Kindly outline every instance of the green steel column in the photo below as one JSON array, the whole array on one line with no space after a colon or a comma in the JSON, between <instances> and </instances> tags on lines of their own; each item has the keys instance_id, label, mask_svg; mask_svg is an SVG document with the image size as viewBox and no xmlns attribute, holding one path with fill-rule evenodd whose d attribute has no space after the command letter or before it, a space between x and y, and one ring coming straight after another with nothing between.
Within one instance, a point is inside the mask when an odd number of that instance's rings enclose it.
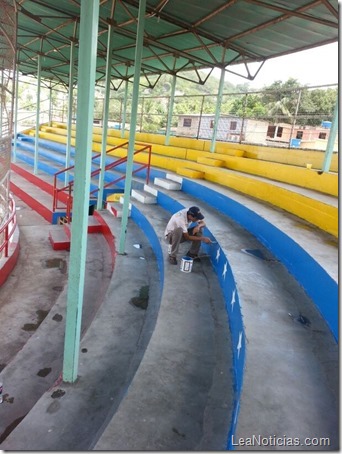
<instances>
[{"instance_id":1,"label":"green steel column","mask_svg":"<svg viewBox=\"0 0 342 454\"><path fill-rule=\"evenodd\" d=\"M93 120L96 63L99 13L99 0L81 0L79 52L76 136L75 171L75 180L71 230L71 245L69 265L67 305L64 349L63 376L64 382L74 382L77 378L84 287L87 241L87 231L89 204L89 194L92 146Z\"/></svg>"},{"instance_id":2,"label":"green steel column","mask_svg":"<svg viewBox=\"0 0 342 454\"><path fill-rule=\"evenodd\" d=\"M143 132L143 126L144 110L144 98L145 100L144 96L142 99L141 108L140 123L139 132Z\"/></svg>"},{"instance_id":3,"label":"green steel column","mask_svg":"<svg viewBox=\"0 0 342 454\"><path fill-rule=\"evenodd\" d=\"M68 106L67 131L66 157L65 167L68 168L70 165L71 146L72 132L73 103L73 88L75 69L75 45L74 41L71 41L70 50L69 78ZM65 172L65 185L69 184L69 172Z\"/></svg>"},{"instance_id":4,"label":"green steel column","mask_svg":"<svg viewBox=\"0 0 342 454\"><path fill-rule=\"evenodd\" d=\"M210 152L214 152L215 150L217 132L218 128L218 124L220 116L220 111L221 107L223 90L225 74L225 70L223 67L221 70L221 74L219 84L217 99L214 124L213 132L210 149Z\"/></svg>"},{"instance_id":5,"label":"green steel column","mask_svg":"<svg viewBox=\"0 0 342 454\"><path fill-rule=\"evenodd\" d=\"M34 172L35 176L37 174L38 166L38 159L39 137L39 133L40 111L40 102L41 80L41 54L38 54L37 69L37 100L36 121L35 146L34 153Z\"/></svg>"},{"instance_id":6,"label":"green steel column","mask_svg":"<svg viewBox=\"0 0 342 454\"><path fill-rule=\"evenodd\" d=\"M171 88L171 92L169 104L168 115L166 131L166 134L165 145L169 145L170 141L170 134L172 122L173 109L174 105L174 101L176 85L176 75L173 75L172 83Z\"/></svg>"},{"instance_id":7,"label":"green steel column","mask_svg":"<svg viewBox=\"0 0 342 454\"><path fill-rule=\"evenodd\" d=\"M122 119L121 130L121 138L124 138L125 134L126 115L127 111L127 107L128 91L128 81L126 78L125 83L124 102Z\"/></svg>"},{"instance_id":8,"label":"green steel column","mask_svg":"<svg viewBox=\"0 0 342 454\"><path fill-rule=\"evenodd\" d=\"M125 245L129 208L131 186L133 165L133 159L135 140L139 92L139 87L142 55L146 4L146 0L140 0L139 5L138 24L135 54L135 64L131 116L129 136L128 153L126 171L126 175L124 193L124 198L121 227L119 245L119 253L123 254L125 249Z\"/></svg>"},{"instance_id":9,"label":"green steel column","mask_svg":"<svg viewBox=\"0 0 342 454\"><path fill-rule=\"evenodd\" d=\"M113 44L113 38L112 27L110 24L108 27L107 54L106 69L105 94L104 104L103 121L102 144L101 149L100 169L99 182L99 188L97 202L97 210L102 209L103 205L102 201L103 197L103 189L104 183L106 155L107 143L108 123L109 111L110 93L111 71L112 58Z\"/></svg>"},{"instance_id":10,"label":"green steel column","mask_svg":"<svg viewBox=\"0 0 342 454\"><path fill-rule=\"evenodd\" d=\"M51 128L52 122L52 86L50 81L49 94L49 115L48 113L49 120L48 124Z\"/></svg>"},{"instance_id":11,"label":"green steel column","mask_svg":"<svg viewBox=\"0 0 342 454\"><path fill-rule=\"evenodd\" d=\"M13 152L13 156L12 160L15 164L16 160L17 142L18 119L18 96L19 76L19 64L17 63L16 71L15 90L15 94L14 115L14 137Z\"/></svg>"},{"instance_id":12,"label":"green steel column","mask_svg":"<svg viewBox=\"0 0 342 454\"><path fill-rule=\"evenodd\" d=\"M334 149L334 145L338 129L338 99L335 106L334 115L332 121L331 127L324 158L322 169L323 172L329 172L333 153Z\"/></svg>"}]
</instances>

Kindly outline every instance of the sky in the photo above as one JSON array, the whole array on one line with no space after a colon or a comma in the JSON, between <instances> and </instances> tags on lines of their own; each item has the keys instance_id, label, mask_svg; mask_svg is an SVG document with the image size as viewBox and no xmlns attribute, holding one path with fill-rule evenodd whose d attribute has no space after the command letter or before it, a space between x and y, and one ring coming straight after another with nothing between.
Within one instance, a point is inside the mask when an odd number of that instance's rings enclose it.
<instances>
[{"instance_id":1,"label":"sky","mask_svg":"<svg viewBox=\"0 0 342 454\"><path fill-rule=\"evenodd\" d=\"M335 43L281 57L271 59L265 62L254 81L249 81L243 78L235 76L228 72L225 77L225 81L231 81L234 85L248 82L251 88L261 88L266 85L271 85L274 81L279 80L285 82L290 78L297 79L300 84L311 86L322 85L338 83L338 60L339 56L338 43ZM237 71L238 65L231 68L236 72L246 74L244 67ZM249 65L251 73L254 74L259 66L254 67Z\"/></svg>"}]
</instances>

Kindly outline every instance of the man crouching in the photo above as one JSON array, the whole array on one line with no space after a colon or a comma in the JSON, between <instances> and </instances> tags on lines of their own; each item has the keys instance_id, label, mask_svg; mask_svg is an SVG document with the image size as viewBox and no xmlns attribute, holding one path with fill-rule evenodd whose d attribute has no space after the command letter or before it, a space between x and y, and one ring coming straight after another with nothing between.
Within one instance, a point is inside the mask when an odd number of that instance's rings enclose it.
<instances>
[{"instance_id":1,"label":"man crouching","mask_svg":"<svg viewBox=\"0 0 342 454\"><path fill-rule=\"evenodd\" d=\"M169 262L175 266L177 263L177 255L180 243L187 241L191 241L191 245L189 251L185 254L192 258L197 258L202 241L207 244L212 242L209 237L202 236L202 230L205 226L204 217L197 205L192 207L183 209L173 214L168 223L165 230L165 239L171 246L171 251L169 254ZM196 223L196 225L189 228L192 223Z\"/></svg>"}]
</instances>

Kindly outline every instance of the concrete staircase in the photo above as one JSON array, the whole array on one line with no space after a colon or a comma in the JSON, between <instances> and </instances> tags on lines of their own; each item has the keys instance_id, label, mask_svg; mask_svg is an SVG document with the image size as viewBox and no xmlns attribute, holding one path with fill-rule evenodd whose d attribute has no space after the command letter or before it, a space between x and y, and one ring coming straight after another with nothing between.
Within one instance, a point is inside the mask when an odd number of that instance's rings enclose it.
<instances>
[{"instance_id":1,"label":"concrete staircase","mask_svg":"<svg viewBox=\"0 0 342 454\"><path fill-rule=\"evenodd\" d=\"M154 178L153 184L148 185L144 184L142 189L131 189L131 200L135 200L143 204L158 204L158 187L171 191L180 191L181 189L183 178L177 175L166 173L165 178L157 177ZM124 200L124 195L120 193L112 194L107 197L106 206L110 213L117 217L122 217L122 207ZM132 203L129 203L129 218L131 214Z\"/></svg>"}]
</instances>

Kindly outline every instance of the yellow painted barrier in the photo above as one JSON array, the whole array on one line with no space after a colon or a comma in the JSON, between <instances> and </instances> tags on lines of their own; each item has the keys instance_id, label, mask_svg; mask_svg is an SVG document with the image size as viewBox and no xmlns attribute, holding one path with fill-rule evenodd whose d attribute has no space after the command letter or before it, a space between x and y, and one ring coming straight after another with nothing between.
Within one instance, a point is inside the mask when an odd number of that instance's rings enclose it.
<instances>
[{"instance_id":1,"label":"yellow painted barrier","mask_svg":"<svg viewBox=\"0 0 342 454\"><path fill-rule=\"evenodd\" d=\"M294 166L272 162L261 161L254 159L239 158L231 155L203 152L188 149L186 156L188 160L196 161L202 163L206 163L205 158L211 159L215 157L224 162L226 167L233 170L249 174L256 175L273 180L313 190L336 197L338 196L338 174L328 173L324 173L320 174L312 168Z\"/></svg>"},{"instance_id":2,"label":"yellow painted barrier","mask_svg":"<svg viewBox=\"0 0 342 454\"><path fill-rule=\"evenodd\" d=\"M261 160L241 158L237 157L232 154L214 153L191 149L180 149L176 147L159 145L152 148L152 153L170 157L191 160L206 164L211 164L218 167L222 164L218 161L224 161L226 167L238 171L260 176L274 180L314 190L338 197L338 175L330 173L324 173L320 174L314 171L307 172L320 166L314 165L314 161L322 158L322 152L271 149L272 150L264 150L260 147L244 145L246 149L244 153L247 156L252 153L258 153L264 156L284 154L292 161L299 153L306 156L300 158L303 167L292 166L273 162L269 162ZM66 141L57 136L62 136L66 137L67 133L65 125L56 123L51 127L43 126L43 131L39 134L44 138L62 143ZM100 144L102 140L101 128L95 127L93 137L94 141L93 146L94 151L100 152L101 148ZM108 146L107 150L112 146L114 147L120 145L125 139L110 136L107 141ZM237 144L220 143L220 147L223 152L229 150L235 154ZM180 141L183 145L191 143L195 139L186 139L180 138ZM137 136L141 139L153 136L152 134L145 135L138 133ZM116 156L121 157L124 155L122 150L117 150ZM177 167L168 162L168 169L172 168L173 170ZM35 130L30 130L29 135L35 135ZM307 164L310 160L311 169L307 169ZM75 138L76 133L73 128L72 137ZM214 161L206 161L206 158L212 159ZM118 136L119 131L113 130ZM74 139L71 145L75 145ZM160 139L161 136L156 136Z\"/></svg>"},{"instance_id":3,"label":"yellow painted barrier","mask_svg":"<svg viewBox=\"0 0 342 454\"><path fill-rule=\"evenodd\" d=\"M178 167L176 170L177 174L188 177L194 179L203 179L205 175L204 172L184 167Z\"/></svg>"},{"instance_id":4,"label":"yellow painted barrier","mask_svg":"<svg viewBox=\"0 0 342 454\"><path fill-rule=\"evenodd\" d=\"M215 148L215 152L211 154L224 154L232 156L237 156L242 155L246 158L292 165L306 167L306 163L311 163L313 168L321 169L324 160L325 152L317 150L311 150L301 149L297 150L286 148L282 148L259 145L252 145L223 142L217 142ZM338 172L339 166L339 162L338 153L333 153L331 163L330 170L333 172ZM206 141L203 151L210 152L210 142Z\"/></svg>"},{"instance_id":5,"label":"yellow painted barrier","mask_svg":"<svg viewBox=\"0 0 342 454\"><path fill-rule=\"evenodd\" d=\"M155 154L158 154L172 157L177 158L186 159L186 149L172 146L158 145L153 144L152 152Z\"/></svg>"},{"instance_id":6,"label":"yellow painted barrier","mask_svg":"<svg viewBox=\"0 0 342 454\"><path fill-rule=\"evenodd\" d=\"M233 170L259 176L273 180L317 191L337 197L338 195L338 175L325 173L319 174L311 169L283 164L234 157L230 157L226 162L226 167Z\"/></svg>"},{"instance_id":7,"label":"yellow painted barrier","mask_svg":"<svg viewBox=\"0 0 342 454\"><path fill-rule=\"evenodd\" d=\"M205 164L216 167L223 167L225 164L225 162L221 160L212 158L210 157L198 157L197 160L198 163Z\"/></svg>"},{"instance_id":8,"label":"yellow painted barrier","mask_svg":"<svg viewBox=\"0 0 342 454\"><path fill-rule=\"evenodd\" d=\"M334 207L284 188L278 187L269 183L263 182L252 178L239 175L226 173L225 175L206 171L204 179L243 193L278 207L303 219L338 238L338 208Z\"/></svg>"},{"instance_id":9,"label":"yellow painted barrier","mask_svg":"<svg viewBox=\"0 0 342 454\"><path fill-rule=\"evenodd\" d=\"M107 202L119 202L121 197L125 196L124 195L124 193L113 193L109 195L108 195L106 199Z\"/></svg>"},{"instance_id":10,"label":"yellow painted barrier","mask_svg":"<svg viewBox=\"0 0 342 454\"><path fill-rule=\"evenodd\" d=\"M216 142L215 153L210 152L211 141L207 140L172 136L170 139L170 146L165 145L165 136L156 134L136 133L136 142L141 141L145 143L156 144L160 145L155 153L172 155L172 152L177 157L193 159L183 155L186 148L186 155L188 155L190 150L194 152L205 152L218 159L222 159L220 155L243 157L260 161L267 161L295 166L306 167L308 163L312 164L312 169L321 169L323 162L325 153L323 151L307 150L302 149L298 150L255 145L240 144L228 142ZM125 139L121 139L121 131L112 129L108 129L108 141L111 145L119 142L109 139L128 140L129 131L125 131ZM56 122L52 122L52 127L59 130L59 133L66 135L66 124ZM331 172L338 172L338 154L334 153L332 157L331 168ZM102 128L94 126L93 131L95 136L94 141L102 142ZM72 125L73 133L76 125Z\"/></svg>"}]
</instances>

